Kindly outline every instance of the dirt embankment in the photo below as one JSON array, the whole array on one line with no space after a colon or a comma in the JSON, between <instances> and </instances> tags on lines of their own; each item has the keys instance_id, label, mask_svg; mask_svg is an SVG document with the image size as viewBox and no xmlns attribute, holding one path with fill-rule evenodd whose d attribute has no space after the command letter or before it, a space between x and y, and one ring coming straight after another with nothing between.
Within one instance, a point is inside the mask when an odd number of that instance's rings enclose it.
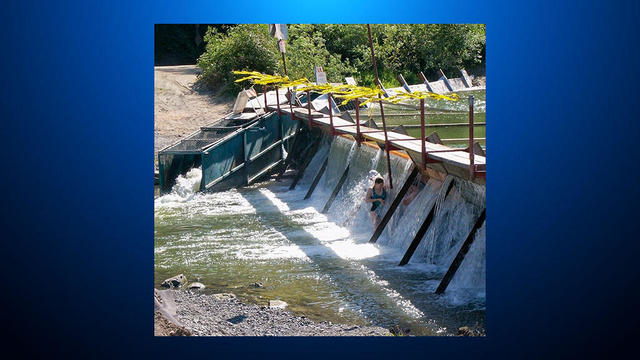
<instances>
[{"instance_id":1,"label":"dirt embankment","mask_svg":"<svg viewBox=\"0 0 640 360\"><path fill-rule=\"evenodd\" d=\"M194 86L196 82L199 69L194 65L184 65L180 66L158 66L154 68L154 158L157 163L157 151L197 130L202 126L210 124L232 111L234 99L228 96L218 96L212 93L199 90Z\"/></svg>"}]
</instances>

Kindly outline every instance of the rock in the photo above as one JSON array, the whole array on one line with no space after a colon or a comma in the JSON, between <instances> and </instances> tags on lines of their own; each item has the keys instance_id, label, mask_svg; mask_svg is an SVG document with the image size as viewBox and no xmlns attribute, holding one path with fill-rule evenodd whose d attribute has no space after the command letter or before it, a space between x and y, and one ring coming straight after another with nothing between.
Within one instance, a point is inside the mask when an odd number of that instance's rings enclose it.
<instances>
[{"instance_id":1,"label":"rock","mask_svg":"<svg viewBox=\"0 0 640 360\"><path fill-rule=\"evenodd\" d=\"M236 297L234 294L230 293L218 293L220 294L216 294L210 295L214 298L218 300L226 300L235 299Z\"/></svg>"},{"instance_id":2,"label":"rock","mask_svg":"<svg viewBox=\"0 0 640 360\"><path fill-rule=\"evenodd\" d=\"M190 289L201 290L205 288L205 285L199 282L194 282L190 284L189 284L188 288Z\"/></svg>"},{"instance_id":3,"label":"rock","mask_svg":"<svg viewBox=\"0 0 640 360\"><path fill-rule=\"evenodd\" d=\"M181 274L165 280L164 280L161 286L169 288L178 287L179 287L187 282L187 278L182 274Z\"/></svg>"},{"instance_id":4,"label":"rock","mask_svg":"<svg viewBox=\"0 0 640 360\"><path fill-rule=\"evenodd\" d=\"M258 282L255 282L253 283L249 286L256 288L262 288L264 285L262 283Z\"/></svg>"},{"instance_id":5,"label":"rock","mask_svg":"<svg viewBox=\"0 0 640 360\"><path fill-rule=\"evenodd\" d=\"M457 335L460 336L473 336L475 335L473 331L467 326L463 326L458 329L458 331Z\"/></svg>"},{"instance_id":6,"label":"rock","mask_svg":"<svg viewBox=\"0 0 640 360\"><path fill-rule=\"evenodd\" d=\"M410 331L410 329L408 328L402 329L399 325L395 325L389 329L389 332L395 336L405 336L409 335Z\"/></svg>"},{"instance_id":7,"label":"rock","mask_svg":"<svg viewBox=\"0 0 640 360\"><path fill-rule=\"evenodd\" d=\"M286 308L288 304L286 302L279 300L270 300L269 303L269 308L278 309L284 309Z\"/></svg>"}]
</instances>

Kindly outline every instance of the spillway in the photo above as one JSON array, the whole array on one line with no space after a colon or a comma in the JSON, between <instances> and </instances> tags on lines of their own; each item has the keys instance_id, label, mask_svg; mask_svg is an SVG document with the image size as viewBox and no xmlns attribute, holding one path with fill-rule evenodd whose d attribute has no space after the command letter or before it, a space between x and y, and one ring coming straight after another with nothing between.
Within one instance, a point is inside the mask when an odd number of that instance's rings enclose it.
<instances>
[{"instance_id":1,"label":"spillway","mask_svg":"<svg viewBox=\"0 0 640 360\"><path fill-rule=\"evenodd\" d=\"M453 334L459 326L476 326L484 330L486 289L485 224L479 229L467 254L443 296L433 294L485 204L484 186L452 176L442 179L430 178L412 201L397 208L376 244L368 243L374 229L368 214L369 205L362 202L370 185L369 172L376 169L386 179L388 175L385 153L374 144L359 144L345 136L323 137L295 190L289 190L289 182L270 179L246 186L215 193L199 193L201 172L198 166L178 177L170 192L155 198L155 243L156 285L167 277L182 273L205 284L209 292L233 292L246 301L263 304L270 299L285 300L293 312L320 320L388 326L398 325L410 328L415 335ZM390 157L394 184L385 205L385 212L415 165L408 157L394 152ZM408 265L399 268L398 263L414 238L428 210L435 205L433 219ZM326 214L320 213L348 166L350 171ZM326 158L328 164L310 199L304 197ZM453 184L447 196L442 195L443 182ZM255 289L248 284L261 281L265 287Z\"/></svg>"}]
</instances>

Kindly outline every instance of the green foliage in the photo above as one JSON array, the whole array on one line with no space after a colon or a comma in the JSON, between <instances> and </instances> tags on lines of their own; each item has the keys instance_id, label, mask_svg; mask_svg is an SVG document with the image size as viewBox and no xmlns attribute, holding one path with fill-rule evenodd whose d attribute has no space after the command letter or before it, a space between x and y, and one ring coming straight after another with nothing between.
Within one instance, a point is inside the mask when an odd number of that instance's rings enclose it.
<instances>
[{"instance_id":1,"label":"green foliage","mask_svg":"<svg viewBox=\"0 0 640 360\"><path fill-rule=\"evenodd\" d=\"M349 76L357 71L356 67L351 66L349 59L342 59L338 54L332 53L326 48L326 43L322 33L316 27L316 25L292 25L288 27L289 33L289 38L286 55L287 59L288 74L291 79L296 79L304 77L315 82L314 71L314 65L322 66L330 82L341 82L345 76Z\"/></svg>"},{"instance_id":2,"label":"green foliage","mask_svg":"<svg viewBox=\"0 0 640 360\"><path fill-rule=\"evenodd\" d=\"M384 67L391 69L394 73L403 73L406 79L408 74L414 75L421 71L427 75L432 74L439 69L452 73L458 67L465 67L484 62L482 56L485 43L485 30L484 25L473 24L469 25L447 24L404 24L400 25L386 25L379 53Z\"/></svg>"},{"instance_id":3,"label":"green foliage","mask_svg":"<svg viewBox=\"0 0 640 360\"><path fill-rule=\"evenodd\" d=\"M248 70L272 73L278 72L281 66L280 57L273 39L268 34L268 25L242 24L227 29L226 34L220 33L214 28L210 28L205 36L206 50L198 60L198 65L202 70L200 81L210 88L221 88L226 92L236 92L240 90L240 85L234 83L235 78L231 72L235 70Z\"/></svg>"},{"instance_id":4,"label":"green foliage","mask_svg":"<svg viewBox=\"0 0 640 360\"><path fill-rule=\"evenodd\" d=\"M397 25L375 24L371 26L380 80L386 88L399 86L395 75L401 73L409 83L419 83L417 74L421 71L431 79L439 68L453 75L456 67L474 68L483 67L485 48L485 26L480 24L401 24ZM305 77L314 82L313 70L315 65L321 65L327 73L329 82L341 82L345 76L354 76L360 85L373 86L374 78L366 24L337 25L333 24L294 24L288 26L289 36L286 55L288 72L291 79ZM207 49L197 62L203 71L202 81L211 87L222 87L234 92L239 86L232 84L231 70L248 70L284 75L280 53L277 49L276 40L268 35L268 25L244 25L226 28L225 35L211 29L205 37Z\"/></svg>"}]
</instances>

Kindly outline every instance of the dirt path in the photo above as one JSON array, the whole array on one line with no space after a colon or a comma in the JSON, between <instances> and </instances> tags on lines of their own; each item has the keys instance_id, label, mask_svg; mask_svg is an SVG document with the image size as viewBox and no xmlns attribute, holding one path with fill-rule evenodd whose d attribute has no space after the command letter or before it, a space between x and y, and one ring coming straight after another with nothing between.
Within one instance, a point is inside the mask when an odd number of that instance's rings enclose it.
<instances>
[{"instance_id":1,"label":"dirt path","mask_svg":"<svg viewBox=\"0 0 640 360\"><path fill-rule=\"evenodd\" d=\"M228 96L220 97L208 92L199 91L194 86L199 70L196 65L184 65L180 66L169 66L155 67L154 78L154 160L157 169L157 152L161 149L199 129L199 127L210 124L231 111L234 99Z\"/></svg>"}]
</instances>

